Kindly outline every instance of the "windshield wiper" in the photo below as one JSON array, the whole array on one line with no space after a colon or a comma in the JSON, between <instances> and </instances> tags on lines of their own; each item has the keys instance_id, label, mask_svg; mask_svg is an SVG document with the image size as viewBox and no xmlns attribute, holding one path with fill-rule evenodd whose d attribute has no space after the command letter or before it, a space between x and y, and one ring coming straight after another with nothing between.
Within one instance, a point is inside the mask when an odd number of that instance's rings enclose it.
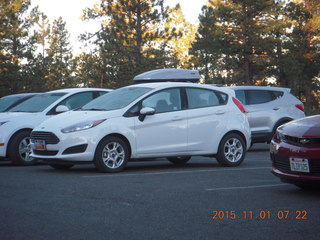
<instances>
[{"instance_id":1,"label":"windshield wiper","mask_svg":"<svg viewBox=\"0 0 320 240\"><path fill-rule=\"evenodd\" d=\"M93 108L85 109L81 108L82 111L107 111L104 109Z\"/></svg>"}]
</instances>

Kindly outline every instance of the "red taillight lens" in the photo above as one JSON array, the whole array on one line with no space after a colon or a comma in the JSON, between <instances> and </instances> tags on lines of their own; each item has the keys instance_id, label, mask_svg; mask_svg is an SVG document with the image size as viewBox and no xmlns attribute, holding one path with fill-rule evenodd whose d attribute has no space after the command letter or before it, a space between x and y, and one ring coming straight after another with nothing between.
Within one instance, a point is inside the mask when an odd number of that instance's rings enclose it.
<instances>
[{"instance_id":1,"label":"red taillight lens","mask_svg":"<svg viewBox=\"0 0 320 240\"><path fill-rule=\"evenodd\" d=\"M246 113L246 111L242 103L237 99L233 97L232 99L235 104L239 109L242 113Z\"/></svg>"},{"instance_id":2,"label":"red taillight lens","mask_svg":"<svg viewBox=\"0 0 320 240\"><path fill-rule=\"evenodd\" d=\"M303 112L304 112L304 105L302 104L298 104L294 106L296 107Z\"/></svg>"}]
</instances>

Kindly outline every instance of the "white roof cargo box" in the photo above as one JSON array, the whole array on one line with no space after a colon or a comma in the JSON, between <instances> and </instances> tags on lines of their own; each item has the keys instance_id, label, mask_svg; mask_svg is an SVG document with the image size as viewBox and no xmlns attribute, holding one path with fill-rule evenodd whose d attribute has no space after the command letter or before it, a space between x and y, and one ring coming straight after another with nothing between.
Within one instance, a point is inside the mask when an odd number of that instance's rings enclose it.
<instances>
[{"instance_id":1,"label":"white roof cargo box","mask_svg":"<svg viewBox=\"0 0 320 240\"><path fill-rule=\"evenodd\" d=\"M198 70L176 69L157 69L159 70L154 70L143 73L136 76L133 79L135 83L141 83L160 82L199 82L200 80L200 75Z\"/></svg>"}]
</instances>

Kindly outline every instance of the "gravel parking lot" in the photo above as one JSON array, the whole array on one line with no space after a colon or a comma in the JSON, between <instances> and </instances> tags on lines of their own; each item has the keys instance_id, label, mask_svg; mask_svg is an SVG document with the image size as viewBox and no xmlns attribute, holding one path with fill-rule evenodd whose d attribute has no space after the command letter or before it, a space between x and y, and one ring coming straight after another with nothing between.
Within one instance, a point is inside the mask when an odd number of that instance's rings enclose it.
<instances>
[{"instance_id":1,"label":"gravel parking lot","mask_svg":"<svg viewBox=\"0 0 320 240\"><path fill-rule=\"evenodd\" d=\"M319 201L320 193L316 191L304 191L292 185L282 183L270 173L270 165L268 145L258 144L252 148L241 166L234 168L221 168L214 159L195 157L185 166L175 166L165 160L131 162L125 171L117 174L104 174L97 172L92 165L77 166L69 170L59 171L42 164L30 167L16 167L7 162L0 162L0 240L29 239L296 239L319 239L320 211Z\"/></svg>"}]
</instances>

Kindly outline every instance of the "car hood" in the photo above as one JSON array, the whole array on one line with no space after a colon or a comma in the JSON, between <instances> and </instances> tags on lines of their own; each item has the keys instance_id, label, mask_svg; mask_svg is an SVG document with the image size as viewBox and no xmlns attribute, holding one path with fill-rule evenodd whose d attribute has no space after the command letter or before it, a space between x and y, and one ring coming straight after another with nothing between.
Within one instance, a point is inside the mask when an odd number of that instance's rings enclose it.
<instances>
[{"instance_id":1,"label":"car hood","mask_svg":"<svg viewBox=\"0 0 320 240\"><path fill-rule=\"evenodd\" d=\"M39 115L41 113L37 113L21 112L2 112L4 113L0 113L0 121L6 121L18 119L23 119L27 117L31 117L29 116L35 117Z\"/></svg>"},{"instance_id":2,"label":"car hood","mask_svg":"<svg viewBox=\"0 0 320 240\"><path fill-rule=\"evenodd\" d=\"M52 131L70 126L70 125L79 123L92 120L97 120L108 119L120 116L123 114L123 111L116 110L114 111L69 111L55 116L48 119L43 122L36 128L33 130L40 131Z\"/></svg>"},{"instance_id":3,"label":"car hood","mask_svg":"<svg viewBox=\"0 0 320 240\"><path fill-rule=\"evenodd\" d=\"M302 138L310 137L312 138L316 137L320 137L320 115L315 115L317 116L313 116L300 119L290 122L284 125L279 128L280 131L287 135Z\"/></svg>"}]
</instances>

